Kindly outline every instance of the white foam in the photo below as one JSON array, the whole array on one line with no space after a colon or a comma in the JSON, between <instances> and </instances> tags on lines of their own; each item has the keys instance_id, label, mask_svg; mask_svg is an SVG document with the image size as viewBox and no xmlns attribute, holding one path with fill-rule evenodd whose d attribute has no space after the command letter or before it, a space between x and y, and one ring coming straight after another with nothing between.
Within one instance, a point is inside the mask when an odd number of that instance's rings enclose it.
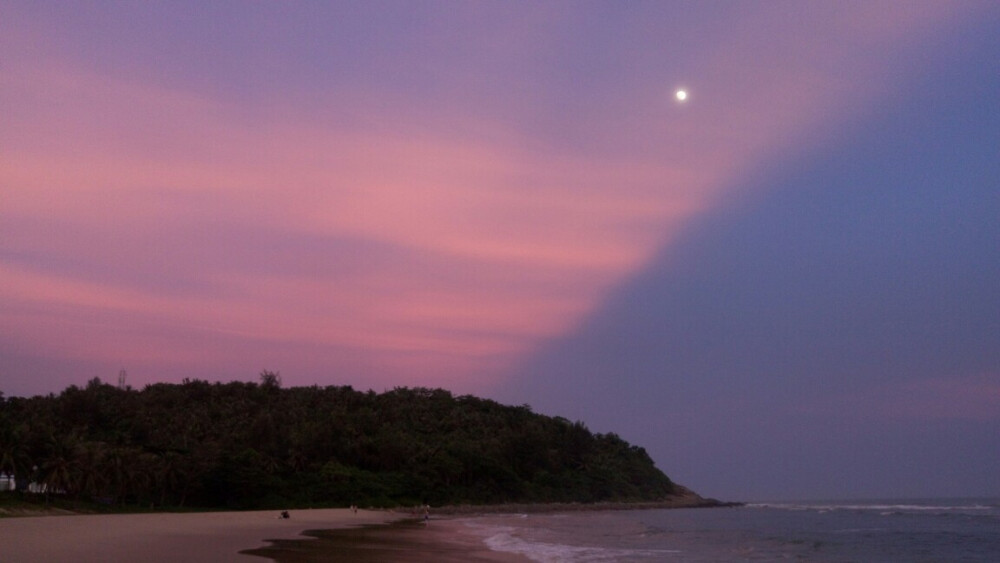
<instances>
[{"instance_id":1,"label":"white foam","mask_svg":"<svg viewBox=\"0 0 1000 563\"><path fill-rule=\"evenodd\" d=\"M922 504L808 504L786 503L751 503L746 505L751 508L763 508L780 509L796 511L813 510L821 513L841 510L862 511L876 511L882 514L914 512L943 512L966 511L992 511L995 507L978 504L972 505L944 505Z\"/></svg>"},{"instance_id":2,"label":"white foam","mask_svg":"<svg viewBox=\"0 0 1000 563\"><path fill-rule=\"evenodd\" d=\"M657 560L667 556L679 554L678 550L637 550L574 546L569 545L527 541L514 535L511 529L506 529L486 538L484 542L490 549L495 551L519 554L539 563L562 563L577 562L582 563L644 559Z\"/></svg>"}]
</instances>

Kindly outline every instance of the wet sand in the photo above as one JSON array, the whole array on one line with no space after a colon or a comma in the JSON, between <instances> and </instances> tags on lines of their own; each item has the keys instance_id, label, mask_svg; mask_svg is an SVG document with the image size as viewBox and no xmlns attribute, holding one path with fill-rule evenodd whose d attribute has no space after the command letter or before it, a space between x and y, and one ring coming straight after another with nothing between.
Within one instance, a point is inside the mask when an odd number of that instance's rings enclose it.
<instances>
[{"instance_id":1,"label":"wet sand","mask_svg":"<svg viewBox=\"0 0 1000 563\"><path fill-rule=\"evenodd\" d=\"M109 562L190 563L267 561L261 558L238 552L268 545L266 540L300 538L304 530L347 528L398 520L401 514L385 511L360 511L356 514L346 509L318 509L314 510L292 510L290 519L279 519L277 511L92 515L46 516L0 519L0 560L4 563L63 562L86 563Z\"/></svg>"},{"instance_id":2,"label":"wet sand","mask_svg":"<svg viewBox=\"0 0 1000 563\"><path fill-rule=\"evenodd\" d=\"M276 540L267 548L251 550L244 553L270 558L280 563L307 563L330 562L381 563L385 562L408 563L508 563L529 562L530 560L518 554L490 551L483 542L483 537L472 534L459 520L433 519L427 522L417 519L406 519L387 524L373 525L351 529L313 530L306 532L307 538L291 540Z\"/></svg>"}]
</instances>

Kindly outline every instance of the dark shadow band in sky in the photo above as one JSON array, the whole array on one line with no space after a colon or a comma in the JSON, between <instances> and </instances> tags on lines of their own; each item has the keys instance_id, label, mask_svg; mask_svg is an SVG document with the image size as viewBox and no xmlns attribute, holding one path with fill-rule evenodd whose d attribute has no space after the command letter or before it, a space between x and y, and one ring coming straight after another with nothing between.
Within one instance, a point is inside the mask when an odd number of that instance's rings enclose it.
<instances>
[{"instance_id":1,"label":"dark shadow band in sky","mask_svg":"<svg viewBox=\"0 0 1000 563\"><path fill-rule=\"evenodd\" d=\"M504 399L587 422L594 430L615 432L646 447L668 474L706 494L745 498L969 493L1000 494L1000 335L1000 62L1000 42L985 24L954 52L941 54L927 73L875 110L834 145L788 162L776 162L762 180L736 190L752 197L721 206L691 225L684 235L611 296L573 335L550 342L520 368Z\"/></svg>"}]
</instances>

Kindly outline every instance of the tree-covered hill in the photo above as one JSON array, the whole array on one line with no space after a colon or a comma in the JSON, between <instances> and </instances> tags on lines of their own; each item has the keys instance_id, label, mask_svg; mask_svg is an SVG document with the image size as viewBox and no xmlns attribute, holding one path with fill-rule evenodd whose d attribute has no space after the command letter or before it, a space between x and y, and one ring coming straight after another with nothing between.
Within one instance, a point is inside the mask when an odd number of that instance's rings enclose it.
<instances>
[{"instance_id":1,"label":"tree-covered hill","mask_svg":"<svg viewBox=\"0 0 1000 563\"><path fill-rule=\"evenodd\" d=\"M582 423L533 413L528 406L507 406L472 396L455 397L442 389L398 388L382 393L357 391L347 386L282 388L277 374L264 372L259 383L235 382L223 384L188 379L181 384L154 384L139 390L116 388L95 378L84 388L72 386L57 395L0 399L0 472L15 475L23 492L30 482L46 485L48 493L117 504L243 508L346 505L473 504L524 502L650 501L668 498L676 489L644 451L612 434L592 434Z\"/></svg>"}]
</instances>

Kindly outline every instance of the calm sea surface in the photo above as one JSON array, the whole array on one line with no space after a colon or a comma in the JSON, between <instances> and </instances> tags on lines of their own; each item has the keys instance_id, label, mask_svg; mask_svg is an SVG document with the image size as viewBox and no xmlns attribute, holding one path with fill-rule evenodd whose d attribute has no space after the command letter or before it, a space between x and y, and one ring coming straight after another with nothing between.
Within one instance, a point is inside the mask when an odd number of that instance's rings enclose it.
<instances>
[{"instance_id":1,"label":"calm sea surface","mask_svg":"<svg viewBox=\"0 0 1000 563\"><path fill-rule=\"evenodd\" d=\"M903 562L1000 561L1000 499L967 499L901 500L756 504L735 508L588 512L557 514L493 516L464 520L465 525L484 538L491 549L522 554L537 562L747 561L792 560L830 562Z\"/></svg>"}]
</instances>

